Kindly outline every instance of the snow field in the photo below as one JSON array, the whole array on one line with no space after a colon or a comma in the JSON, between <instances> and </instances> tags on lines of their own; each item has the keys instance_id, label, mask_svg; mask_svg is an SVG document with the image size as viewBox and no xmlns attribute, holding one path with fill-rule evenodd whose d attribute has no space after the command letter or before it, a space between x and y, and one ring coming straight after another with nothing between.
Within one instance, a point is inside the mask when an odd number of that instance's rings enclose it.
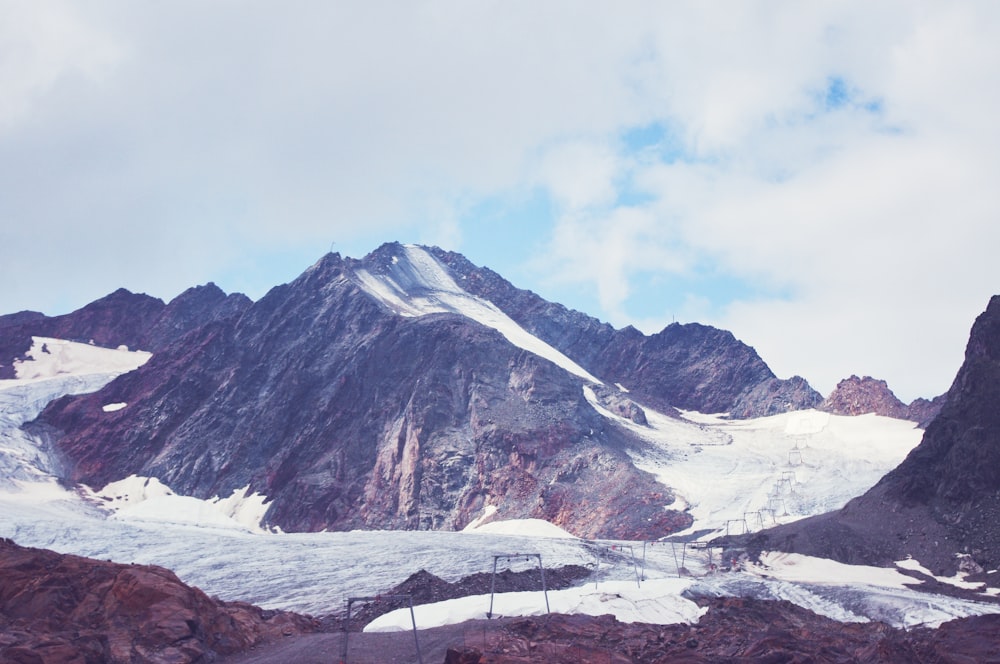
<instances>
[{"instance_id":1,"label":"snow field","mask_svg":"<svg viewBox=\"0 0 1000 664\"><path fill-rule=\"evenodd\" d=\"M404 249L407 261L394 260L391 270L393 276L372 274L365 270L358 270L356 274L363 289L401 316L417 316L446 312L459 314L498 331L512 344L550 361L569 372L595 384L602 384L599 380L562 353L527 331L492 303L472 295L459 286L436 259L422 248L408 244Z\"/></svg>"},{"instance_id":2,"label":"snow field","mask_svg":"<svg viewBox=\"0 0 1000 664\"><path fill-rule=\"evenodd\" d=\"M27 354L28 360L18 360L14 362L15 373L18 380L33 380L49 378L64 374L112 373L119 374L136 369L151 358L151 353L143 351L131 351L123 345L117 349L109 349L88 344L44 337L33 337L33 345Z\"/></svg>"},{"instance_id":3,"label":"snow field","mask_svg":"<svg viewBox=\"0 0 1000 664\"><path fill-rule=\"evenodd\" d=\"M838 509L851 499L865 492L894 467L919 443L923 432L910 422L872 415L853 417L831 415L810 409L750 420L727 420L722 417L686 412L681 421L645 408L649 426L642 426L614 414L600 406L593 391L584 386L585 397L597 411L617 425L629 429L649 444L644 450L631 452L634 465L650 473L677 494L677 502L670 508L687 507L695 522L685 533L708 532L702 539L728 534L739 534Z\"/></svg>"},{"instance_id":4,"label":"snow field","mask_svg":"<svg viewBox=\"0 0 1000 664\"><path fill-rule=\"evenodd\" d=\"M227 498L216 497L205 500L175 494L172 490L157 479L132 475L127 478L109 484L99 491L89 493L101 507L113 513L110 518L118 520L167 523L244 530L252 532L264 532L261 523L267 510L266 497L256 492L249 495L249 486L235 491Z\"/></svg>"},{"instance_id":5,"label":"snow field","mask_svg":"<svg viewBox=\"0 0 1000 664\"><path fill-rule=\"evenodd\" d=\"M547 593L550 610L554 613L596 615L612 614L622 622L642 622L658 624L695 623L706 610L681 595L691 585L691 581L678 579L660 579L637 586L636 582L614 581L600 584L596 589L593 584ZM467 620L485 618L490 605L489 595L478 595L414 607L414 617L419 628L428 628L460 623ZM536 616L546 614L545 595L539 590L496 594L493 599L493 613L497 616ZM366 632L404 631L412 628L409 607L382 615L364 628Z\"/></svg>"}]
</instances>

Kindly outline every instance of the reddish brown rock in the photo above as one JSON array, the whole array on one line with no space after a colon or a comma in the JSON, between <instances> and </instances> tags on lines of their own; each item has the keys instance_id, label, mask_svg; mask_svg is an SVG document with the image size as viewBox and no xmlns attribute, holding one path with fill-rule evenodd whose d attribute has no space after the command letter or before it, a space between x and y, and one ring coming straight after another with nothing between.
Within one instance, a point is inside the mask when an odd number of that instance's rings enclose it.
<instances>
[{"instance_id":1,"label":"reddish brown rock","mask_svg":"<svg viewBox=\"0 0 1000 664\"><path fill-rule=\"evenodd\" d=\"M839 382L835 390L817 408L834 414L854 416L871 413L905 420L907 413L907 406L895 396L884 380L878 380L868 376L861 378L854 375Z\"/></svg>"},{"instance_id":2,"label":"reddish brown rock","mask_svg":"<svg viewBox=\"0 0 1000 664\"><path fill-rule=\"evenodd\" d=\"M817 408L834 414L854 416L872 413L879 415L917 422L921 428L925 428L939 413L944 401L943 395L931 400L919 398L907 405L897 398L884 380L878 380L868 376L860 378L856 374L839 382L836 388Z\"/></svg>"},{"instance_id":3,"label":"reddish brown rock","mask_svg":"<svg viewBox=\"0 0 1000 664\"><path fill-rule=\"evenodd\" d=\"M0 539L0 661L48 664L78 664L132 662L168 662L175 664L213 661L220 655L239 652L261 643L314 629L312 619L287 612L267 611L245 603L221 602L181 582L171 571L155 566L117 564L20 546L7 539Z\"/></svg>"},{"instance_id":4,"label":"reddish brown rock","mask_svg":"<svg viewBox=\"0 0 1000 664\"><path fill-rule=\"evenodd\" d=\"M816 662L906 664L914 662L1000 662L1000 616L983 616L952 621L937 629L898 630L881 623L841 623L818 615L787 602L736 598L709 599L709 610L696 625L658 625L621 623L611 616L553 615L513 621L507 625L500 640L486 651L465 647L449 650L446 661L461 664L523 664L543 661L549 664L623 663L640 662L647 664L750 662Z\"/></svg>"}]
</instances>

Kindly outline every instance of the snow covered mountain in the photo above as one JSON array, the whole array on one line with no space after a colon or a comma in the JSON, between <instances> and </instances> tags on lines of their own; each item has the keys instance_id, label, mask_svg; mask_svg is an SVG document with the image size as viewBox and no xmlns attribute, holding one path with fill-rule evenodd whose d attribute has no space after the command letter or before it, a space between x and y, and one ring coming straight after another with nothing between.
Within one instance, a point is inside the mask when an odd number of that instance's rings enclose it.
<instances>
[{"instance_id":1,"label":"snow covered mountain","mask_svg":"<svg viewBox=\"0 0 1000 664\"><path fill-rule=\"evenodd\" d=\"M254 303L209 286L191 289L168 304L120 291L59 320L29 313L0 317L0 342L8 378L0 381L0 538L97 558L164 565L215 596L322 614L334 610L347 596L382 592L422 567L449 579L484 570L486 551L541 551L548 565L613 563L592 585L552 599L574 611L611 611L632 621L697 620L691 595L784 599L841 621L881 620L897 626L934 625L955 617L995 612L993 578L943 574L940 557L968 551L965 560L995 569L989 520L994 511L997 298L976 324L964 365L938 418L924 434L913 422L877 415L846 416L805 408L819 401L794 381L777 381L754 352L725 332L702 326L673 326L653 337L612 328L510 286L497 275L439 250L388 244L361 261L328 255L297 279ZM783 549L801 518L836 510L875 485L869 498L854 500L846 512L866 521L871 543L888 531L903 536L877 560L893 569L848 566L794 554L768 554L734 574L719 574L720 551L704 544L715 536L753 534L770 549ZM871 552L851 529L833 528L812 540L831 545L810 552L835 557L842 551ZM455 607L422 607L421 624L481 614L481 600L472 598ZM756 417L734 418L706 413L712 404L761 411ZM510 598L506 614L537 611L535 598ZM925 594L925 584L946 584L963 598ZM370 532L371 528L435 529L440 532ZM658 539L672 533L676 540L701 540L695 548ZM341 532L277 533L266 527ZM543 540L521 537L544 524ZM643 581L634 576L640 550ZM943 547L925 546L938 533ZM626 559L622 539L637 559Z\"/></svg>"},{"instance_id":2,"label":"snow covered mountain","mask_svg":"<svg viewBox=\"0 0 1000 664\"><path fill-rule=\"evenodd\" d=\"M815 446L828 439L833 455L819 475L809 470L804 435L791 434L800 411L822 400L802 379L778 380L754 351L724 331L700 325L672 325L649 337L631 328L619 330L518 289L493 272L440 249L392 243L359 260L328 254L289 285L278 286L256 303L209 285L191 289L168 304L121 290L74 313L53 319L29 313L0 317L0 364L29 354L23 344L45 333L107 345L128 344L155 351L148 364L114 379L97 392L56 400L18 435L42 440L62 478L98 489L135 477L149 477L173 495L222 500L253 499L265 511L264 526L292 530L369 528L458 529L481 519L540 518L583 536L654 538L688 528L724 532L728 526L749 528L835 508L873 484L917 442L911 424L883 418L883 431L861 435L890 443L869 461L849 460L853 448L840 424L816 429ZM764 463L743 464L723 510L711 507L722 498L699 494L705 484L689 479L689 470L734 478L729 464L744 441ZM758 428L765 450L738 421L681 416L681 411L775 418ZM800 485L808 474L834 491L809 497L787 481L795 474Z\"/></svg>"},{"instance_id":3,"label":"snow covered mountain","mask_svg":"<svg viewBox=\"0 0 1000 664\"><path fill-rule=\"evenodd\" d=\"M127 343L156 352L148 364L111 382L98 393L59 400L44 411L29 431L52 444L69 480L99 487L134 475L154 477L180 494L206 498L242 491L268 496L267 524L291 531L369 527L455 529L496 507L507 517L545 518L580 535L659 536L691 525L670 489L636 467L630 454L647 446L645 438L599 414L583 391L586 386L605 409L642 421L646 408L772 414L816 404L820 397L801 380L779 381L754 351L726 332L698 325L674 325L649 338L632 329L618 330L514 288L495 274L441 250L388 243L360 261L328 254L292 283L277 287L255 304L209 286L192 289L167 305L121 291L58 320L21 315L0 320L0 346L8 353L41 332L106 344ZM109 402L129 405L113 412L103 409Z\"/></svg>"}]
</instances>

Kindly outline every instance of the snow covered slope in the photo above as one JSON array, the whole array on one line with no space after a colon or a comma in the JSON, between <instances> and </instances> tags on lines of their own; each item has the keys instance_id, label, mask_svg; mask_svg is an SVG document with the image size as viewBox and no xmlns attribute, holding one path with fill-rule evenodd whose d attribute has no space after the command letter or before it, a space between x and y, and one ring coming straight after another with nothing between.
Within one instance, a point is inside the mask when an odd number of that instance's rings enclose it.
<instances>
[{"instance_id":1,"label":"snow covered slope","mask_svg":"<svg viewBox=\"0 0 1000 664\"><path fill-rule=\"evenodd\" d=\"M533 538L504 535L407 531L361 531L334 533L254 534L238 530L110 520L53 485L43 494L41 484L33 495L0 493L0 535L25 545L126 563L155 564L174 570L182 580L222 599L248 601L269 608L280 608L321 615L343 610L347 597L374 595L396 585L421 568L452 582L472 573L491 571L492 555L519 552L541 553L546 566L584 565L601 571L584 586L551 597L555 611L613 613L623 620L657 623L696 620L699 611L686 597L734 595L786 600L840 621L881 620L898 627L933 626L956 617L1000 612L1000 605L920 592L916 579L910 587L896 570L829 565L829 561L778 555L744 571L706 573L706 564L689 553L685 564L697 577L681 581L671 547L662 544L643 550L642 543L631 543L644 580L637 583L632 560L621 545L566 538ZM431 605L417 613L420 627L482 617L490 598L482 596L443 606ZM544 609L540 593L498 596L495 607L506 615L536 614ZM408 628L408 614L382 619L382 629ZM532 563L512 563L514 570L529 569Z\"/></svg>"},{"instance_id":2,"label":"snow covered slope","mask_svg":"<svg viewBox=\"0 0 1000 664\"><path fill-rule=\"evenodd\" d=\"M33 337L33 344L25 360L16 360L14 364L17 380L35 380L55 377L62 375L84 375L101 374L113 377L135 369L144 364L151 357L151 353L144 351L131 351L125 346L112 349L76 342L44 337Z\"/></svg>"},{"instance_id":3,"label":"snow covered slope","mask_svg":"<svg viewBox=\"0 0 1000 664\"><path fill-rule=\"evenodd\" d=\"M21 429L23 424L34 419L50 401L68 394L82 394L97 391L120 374L134 369L147 362L151 354L144 352L132 352L125 348L115 350L50 338L35 337L27 360L15 362L16 380L0 380L0 488L10 488L23 481L42 481L58 473L53 461L44 446Z\"/></svg>"},{"instance_id":4,"label":"snow covered slope","mask_svg":"<svg viewBox=\"0 0 1000 664\"><path fill-rule=\"evenodd\" d=\"M403 257L394 256L390 265L383 266L383 270L377 274L365 269L357 269L356 276L363 289L400 315L415 316L446 312L459 314L498 331L514 345L549 360L566 370L592 383L601 384L599 380L562 353L524 329L492 303L468 293L455 282L441 263L423 248L415 245L405 245Z\"/></svg>"},{"instance_id":5,"label":"snow covered slope","mask_svg":"<svg viewBox=\"0 0 1000 664\"><path fill-rule=\"evenodd\" d=\"M690 511L695 523L685 532L710 537L725 534L740 534L838 509L853 498L865 492L885 474L897 466L920 441L923 432L912 422L869 414L853 417L832 415L813 410L791 412L770 417L747 420L733 420L690 412L679 420L645 409L649 426L638 425L601 407L591 389L584 388L588 401L609 420L636 433L649 444L645 449L631 453L634 463L673 489L686 504L673 507Z\"/></svg>"},{"instance_id":6,"label":"snow covered slope","mask_svg":"<svg viewBox=\"0 0 1000 664\"><path fill-rule=\"evenodd\" d=\"M77 497L58 488L56 481L60 474L58 465L41 441L21 428L23 424L36 418L49 402L64 395L96 392L120 375L140 367L151 357L151 353L130 351L126 348L112 349L52 338L36 337L26 359L15 362L16 380L0 380L0 491L15 493L14 501L47 501L54 498L73 501ZM93 491L88 487L81 487L81 493L113 517L124 520L197 525L258 531L265 511L264 496L237 491L227 498L204 500L178 495L154 478L140 478L132 476ZM123 402L103 405L104 412L113 412L128 407Z\"/></svg>"}]
</instances>

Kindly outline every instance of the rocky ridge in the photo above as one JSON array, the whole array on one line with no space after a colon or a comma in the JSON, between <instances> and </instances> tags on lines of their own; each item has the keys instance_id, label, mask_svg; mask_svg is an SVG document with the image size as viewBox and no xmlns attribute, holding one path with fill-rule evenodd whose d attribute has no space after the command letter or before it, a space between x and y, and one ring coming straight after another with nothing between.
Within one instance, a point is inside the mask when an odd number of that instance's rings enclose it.
<instances>
[{"instance_id":1,"label":"rocky ridge","mask_svg":"<svg viewBox=\"0 0 1000 664\"><path fill-rule=\"evenodd\" d=\"M817 615L787 602L744 598L700 599L709 609L695 625L653 625L622 623L609 616L556 615L516 620L508 624L490 648L455 647L446 654L446 664L518 664L543 661L553 664L578 664L582 662L720 664L724 662L814 662L905 664L916 662L996 662L997 644L1000 640L1000 616L990 615L951 621L936 629L897 630L880 623L842 623Z\"/></svg>"},{"instance_id":2,"label":"rocky ridge","mask_svg":"<svg viewBox=\"0 0 1000 664\"><path fill-rule=\"evenodd\" d=\"M583 367L606 382L623 384L637 400L660 410L679 408L715 413L727 412L737 418L759 417L816 406L823 398L800 377L784 380L777 379L754 349L737 340L730 332L699 324L671 324L658 333L647 336L630 326L616 329L587 315L547 301L530 291L519 289L488 268L475 266L459 254L432 248L432 252L469 292L492 302L512 316L524 328L574 359Z\"/></svg>"},{"instance_id":3,"label":"rocky ridge","mask_svg":"<svg viewBox=\"0 0 1000 664\"><path fill-rule=\"evenodd\" d=\"M31 345L31 336L51 337L113 348L124 345L134 350L160 351L189 332L216 320L225 320L240 315L251 302L244 294L227 295L213 283L188 289L167 304L157 298L120 289L69 314L52 317L36 312L27 311L0 316L0 379L15 378L13 360L24 358Z\"/></svg>"}]
</instances>

